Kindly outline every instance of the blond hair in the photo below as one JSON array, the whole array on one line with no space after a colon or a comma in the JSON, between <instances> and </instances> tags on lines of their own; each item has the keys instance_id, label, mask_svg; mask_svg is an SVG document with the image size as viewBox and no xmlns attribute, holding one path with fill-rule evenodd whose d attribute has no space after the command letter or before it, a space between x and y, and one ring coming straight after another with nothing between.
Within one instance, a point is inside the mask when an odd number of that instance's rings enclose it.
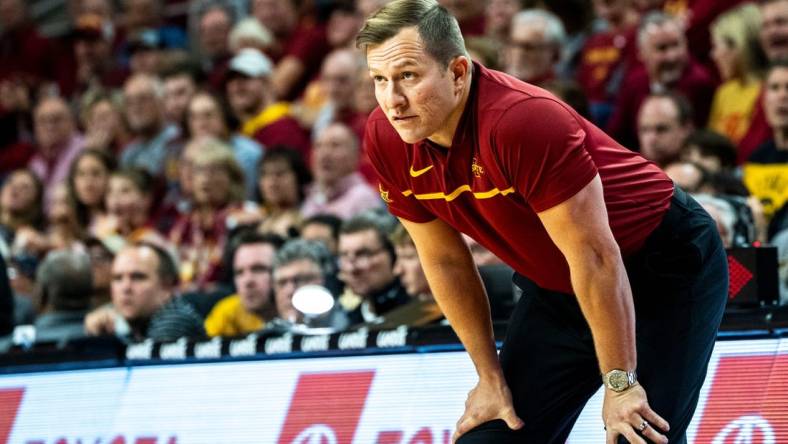
<instances>
[{"instance_id":1,"label":"blond hair","mask_svg":"<svg viewBox=\"0 0 788 444\"><path fill-rule=\"evenodd\" d=\"M239 203L243 201L245 194L245 185L243 172L236 159L232 150L226 143L214 138L204 138L189 143L185 149L193 166L218 166L224 169L230 180L230 186L228 198L228 203Z\"/></svg>"},{"instance_id":2,"label":"blond hair","mask_svg":"<svg viewBox=\"0 0 788 444\"><path fill-rule=\"evenodd\" d=\"M713 38L724 42L740 52L740 75L744 77L753 76L758 78L762 77L766 64L766 60L760 47L759 36L761 21L760 10L755 4L745 4L721 15L710 25L710 32Z\"/></svg>"}]
</instances>

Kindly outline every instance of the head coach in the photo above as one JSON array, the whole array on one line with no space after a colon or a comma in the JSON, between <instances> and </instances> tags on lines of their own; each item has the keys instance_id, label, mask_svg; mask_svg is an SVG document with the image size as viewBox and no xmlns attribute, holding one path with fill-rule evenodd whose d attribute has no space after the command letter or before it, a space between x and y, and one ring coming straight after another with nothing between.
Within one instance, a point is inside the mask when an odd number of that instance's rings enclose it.
<instances>
[{"instance_id":1,"label":"head coach","mask_svg":"<svg viewBox=\"0 0 788 444\"><path fill-rule=\"evenodd\" d=\"M478 383L468 396L464 414L458 421L455 437L459 443L564 443L585 403L604 383L603 419L608 443L684 442L687 427L693 415L727 297L727 260L712 219L654 164L623 147L548 92L470 61L456 20L433 0L394 0L368 18L355 43L365 53L379 106L367 122L365 145L380 180L380 191L391 213L399 217L415 243L433 294L469 353L478 374ZM513 314L500 355L496 353L487 298L461 233L468 234L515 269L515 283L525 291Z\"/></svg>"}]
</instances>

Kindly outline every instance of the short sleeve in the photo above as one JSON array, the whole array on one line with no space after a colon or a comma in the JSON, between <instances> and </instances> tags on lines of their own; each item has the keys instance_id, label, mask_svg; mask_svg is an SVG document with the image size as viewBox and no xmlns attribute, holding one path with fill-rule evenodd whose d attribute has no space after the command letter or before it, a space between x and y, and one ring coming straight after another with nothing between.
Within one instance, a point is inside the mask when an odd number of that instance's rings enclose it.
<instances>
[{"instance_id":1,"label":"short sleeve","mask_svg":"<svg viewBox=\"0 0 788 444\"><path fill-rule=\"evenodd\" d=\"M504 112L493 129L492 142L503 162L503 166L517 190L537 213L553 207L574 196L597 175L597 169L590 155L585 148L586 133L581 124L580 118L563 104L551 98L530 98L516 104Z\"/></svg>"},{"instance_id":2,"label":"short sleeve","mask_svg":"<svg viewBox=\"0 0 788 444\"><path fill-rule=\"evenodd\" d=\"M363 149L368 153L371 164L378 178L380 196L386 204L390 213L396 216L412 222L423 223L433 221L436 217L411 195L406 197L402 192L409 188L403 177L395 171L395 166L403 162L396 162L397 159L403 159L405 155L405 146L401 141L395 146L388 146L384 138L379 135L377 126L381 120L370 117L367 123ZM387 159L383 154L392 157ZM403 167L401 171L407 171ZM387 150L385 154L382 150Z\"/></svg>"}]
</instances>

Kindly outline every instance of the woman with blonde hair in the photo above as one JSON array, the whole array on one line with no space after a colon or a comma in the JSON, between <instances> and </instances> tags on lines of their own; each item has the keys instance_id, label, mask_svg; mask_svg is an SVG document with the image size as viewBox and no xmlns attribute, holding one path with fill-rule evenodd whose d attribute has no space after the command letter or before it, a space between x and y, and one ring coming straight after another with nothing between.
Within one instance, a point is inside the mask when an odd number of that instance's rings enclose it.
<instances>
[{"instance_id":1,"label":"woman with blonde hair","mask_svg":"<svg viewBox=\"0 0 788 444\"><path fill-rule=\"evenodd\" d=\"M169 239L176 246L180 261L180 273L183 290L203 290L208 289L221 278L222 253L227 240L228 230L228 216L242 207L245 193L244 176L230 147L217 139L205 138L190 142L185 149L191 163L192 181L192 205L190 211L180 216L170 232Z\"/></svg>"},{"instance_id":2,"label":"woman with blonde hair","mask_svg":"<svg viewBox=\"0 0 788 444\"><path fill-rule=\"evenodd\" d=\"M718 88L713 99L708 127L728 137L735 143L739 142L749 128L761 88L762 72L765 67L765 58L759 44L760 13L758 7L749 3L724 13L711 24L712 56L723 82Z\"/></svg>"}]
</instances>

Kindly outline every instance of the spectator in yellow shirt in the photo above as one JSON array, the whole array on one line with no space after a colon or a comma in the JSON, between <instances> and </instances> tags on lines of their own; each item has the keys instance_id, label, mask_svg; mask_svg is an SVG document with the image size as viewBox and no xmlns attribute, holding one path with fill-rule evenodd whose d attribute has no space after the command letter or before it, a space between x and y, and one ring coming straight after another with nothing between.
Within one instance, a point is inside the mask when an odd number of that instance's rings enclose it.
<instances>
[{"instance_id":1,"label":"spectator in yellow shirt","mask_svg":"<svg viewBox=\"0 0 788 444\"><path fill-rule=\"evenodd\" d=\"M272 295L272 280L271 269L275 253L284 241L278 235L249 232L240 234L235 243L232 267L236 293L221 300L217 303L206 318L205 327L207 334L212 337L217 336L231 337L243 335L260 330L277 315L276 308Z\"/></svg>"},{"instance_id":2,"label":"spectator in yellow shirt","mask_svg":"<svg viewBox=\"0 0 788 444\"><path fill-rule=\"evenodd\" d=\"M760 12L755 4L746 4L722 15L714 21L711 27L712 41L712 57L723 81L716 91L712 104L708 127L730 138L734 143L738 143L748 131L761 89L761 78L766 59L759 45Z\"/></svg>"}]
</instances>

